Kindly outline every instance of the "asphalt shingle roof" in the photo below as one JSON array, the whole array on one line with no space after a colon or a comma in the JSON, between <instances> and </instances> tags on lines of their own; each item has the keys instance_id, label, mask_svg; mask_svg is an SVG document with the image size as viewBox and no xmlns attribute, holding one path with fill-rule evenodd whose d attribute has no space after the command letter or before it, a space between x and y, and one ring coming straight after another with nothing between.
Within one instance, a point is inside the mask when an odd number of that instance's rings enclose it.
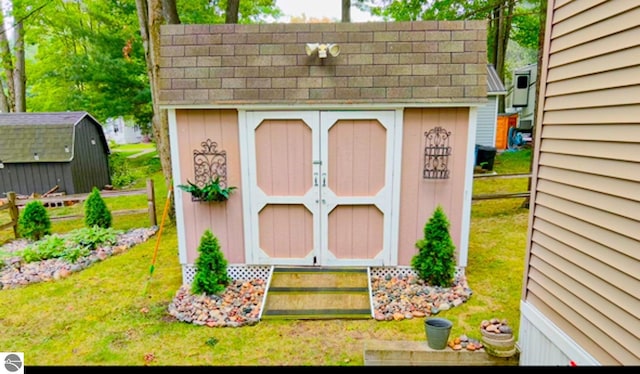
<instances>
[{"instance_id":1,"label":"asphalt shingle roof","mask_svg":"<svg viewBox=\"0 0 640 374\"><path fill-rule=\"evenodd\" d=\"M74 150L74 128L84 117L90 115L86 112L65 112L55 113L49 112L47 113L0 113L0 161L7 163L52 162L63 162L72 161Z\"/></svg>"}]
</instances>

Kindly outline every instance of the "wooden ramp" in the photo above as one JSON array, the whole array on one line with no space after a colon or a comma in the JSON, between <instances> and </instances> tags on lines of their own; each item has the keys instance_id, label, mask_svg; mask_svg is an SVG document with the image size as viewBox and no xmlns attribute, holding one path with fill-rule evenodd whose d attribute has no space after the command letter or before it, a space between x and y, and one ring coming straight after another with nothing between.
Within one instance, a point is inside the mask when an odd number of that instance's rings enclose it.
<instances>
[{"instance_id":1,"label":"wooden ramp","mask_svg":"<svg viewBox=\"0 0 640 374\"><path fill-rule=\"evenodd\" d=\"M372 318L367 268L317 267L276 267L273 271L269 288L266 295L266 300L261 319L368 319Z\"/></svg>"}]
</instances>

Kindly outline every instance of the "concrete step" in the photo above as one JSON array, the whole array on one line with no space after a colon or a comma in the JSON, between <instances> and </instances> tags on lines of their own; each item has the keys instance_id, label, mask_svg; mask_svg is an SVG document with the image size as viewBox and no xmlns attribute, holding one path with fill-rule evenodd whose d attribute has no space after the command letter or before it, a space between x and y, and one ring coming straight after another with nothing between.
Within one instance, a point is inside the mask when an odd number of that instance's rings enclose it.
<instances>
[{"instance_id":1,"label":"concrete step","mask_svg":"<svg viewBox=\"0 0 640 374\"><path fill-rule=\"evenodd\" d=\"M274 269L269 288L267 292L264 310L262 315L262 319L356 319L371 319L370 293L366 268L335 268L313 267L282 267Z\"/></svg>"}]
</instances>

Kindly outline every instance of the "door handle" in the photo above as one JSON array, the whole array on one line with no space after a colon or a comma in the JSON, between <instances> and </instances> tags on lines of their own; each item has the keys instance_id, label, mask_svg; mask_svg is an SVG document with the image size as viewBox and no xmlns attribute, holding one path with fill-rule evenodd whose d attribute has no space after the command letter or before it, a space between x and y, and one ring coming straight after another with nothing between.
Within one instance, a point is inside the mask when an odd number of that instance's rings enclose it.
<instances>
[{"instance_id":1,"label":"door handle","mask_svg":"<svg viewBox=\"0 0 640 374\"><path fill-rule=\"evenodd\" d=\"M325 187L326 187L326 173L322 173L322 186Z\"/></svg>"},{"instance_id":2,"label":"door handle","mask_svg":"<svg viewBox=\"0 0 640 374\"><path fill-rule=\"evenodd\" d=\"M314 186L317 187L318 185L318 174L316 171L314 174Z\"/></svg>"}]
</instances>

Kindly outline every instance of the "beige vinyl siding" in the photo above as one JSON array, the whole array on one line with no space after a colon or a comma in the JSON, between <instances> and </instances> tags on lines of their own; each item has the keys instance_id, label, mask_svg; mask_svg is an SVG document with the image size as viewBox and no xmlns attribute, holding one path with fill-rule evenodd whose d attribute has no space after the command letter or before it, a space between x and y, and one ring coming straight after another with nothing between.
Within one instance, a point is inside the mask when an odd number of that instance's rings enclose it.
<instances>
[{"instance_id":1,"label":"beige vinyl siding","mask_svg":"<svg viewBox=\"0 0 640 374\"><path fill-rule=\"evenodd\" d=\"M561 81L562 79L577 78L582 78L592 74L598 74L593 77L599 77L608 71L614 71L617 69L632 68L637 65L637 61L640 60L640 49L634 48L616 51L614 54L601 55L587 60L573 62L569 65L559 66L548 72L548 83ZM567 81L566 84L573 85L573 81ZM626 70L621 70L621 74L626 74Z\"/></svg>"},{"instance_id":2,"label":"beige vinyl siding","mask_svg":"<svg viewBox=\"0 0 640 374\"><path fill-rule=\"evenodd\" d=\"M611 302L610 299L628 299L623 296L606 298L597 294L592 298L598 301L598 304L587 303L581 296L586 292L590 292L589 283L598 279L576 279L569 275L571 271L579 273L579 266L563 256L559 256L541 246L536 245L532 248L538 255L534 261L535 269L531 274L532 280L542 286L557 298L566 302L565 308L570 308L573 314L579 315L584 319L579 324L592 323L599 320L605 334L615 330L621 321L637 319L638 315L621 308L612 309L607 318L602 318L602 305L606 305ZM635 345L638 334L638 325L620 334L611 336L612 340L623 346ZM548 237L537 239L548 246L557 246L564 248L561 244ZM565 247L568 255L574 254L571 248ZM625 305L632 308L637 306L637 301L635 306ZM558 288L559 284L563 287ZM590 328L585 325L586 329Z\"/></svg>"},{"instance_id":3,"label":"beige vinyl siding","mask_svg":"<svg viewBox=\"0 0 640 374\"><path fill-rule=\"evenodd\" d=\"M553 29L551 31L552 39L556 39L560 36L580 30L590 25L597 24L604 22L615 16L637 7L637 0L621 0L611 1L607 0L587 1L581 1L568 0L564 1L556 1L555 4Z\"/></svg>"},{"instance_id":4,"label":"beige vinyl siding","mask_svg":"<svg viewBox=\"0 0 640 374\"><path fill-rule=\"evenodd\" d=\"M543 62L542 106L536 141L530 234L523 301L534 306L591 356L604 365L640 365L640 3L636 0L596 1L550 1L551 28L548 32L548 56Z\"/></svg>"},{"instance_id":5,"label":"beige vinyl siding","mask_svg":"<svg viewBox=\"0 0 640 374\"><path fill-rule=\"evenodd\" d=\"M613 178L623 178L635 181L640 182L640 163L629 162L624 165L617 160L595 159L588 157L560 154L544 153L540 155L539 166L562 167L566 165L571 165L572 171L588 173L595 175L604 175Z\"/></svg>"}]
</instances>

